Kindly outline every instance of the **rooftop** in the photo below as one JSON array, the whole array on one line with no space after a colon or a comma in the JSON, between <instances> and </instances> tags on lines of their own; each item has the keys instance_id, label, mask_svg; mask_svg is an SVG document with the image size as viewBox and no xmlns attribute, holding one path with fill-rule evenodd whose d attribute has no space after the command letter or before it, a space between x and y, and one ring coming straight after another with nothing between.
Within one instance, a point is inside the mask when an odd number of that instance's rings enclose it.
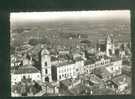
<instances>
[{"instance_id":1,"label":"rooftop","mask_svg":"<svg viewBox=\"0 0 135 99\"><path fill-rule=\"evenodd\" d=\"M77 80L75 79L67 79L60 82L67 86L69 86L73 84L74 83L78 82L78 78Z\"/></svg>"},{"instance_id":2,"label":"rooftop","mask_svg":"<svg viewBox=\"0 0 135 99\"><path fill-rule=\"evenodd\" d=\"M51 61L58 61L58 58L54 57L55 56L51 56Z\"/></svg>"},{"instance_id":3,"label":"rooftop","mask_svg":"<svg viewBox=\"0 0 135 99\"><path fill-rule=\"evenodd\" d=\"M86 60L84 63L84 65L88 65L93 64L96 62L92 60Z\"/></svg>"},{"instance_id":4,"label":"rooftop","mask_svg":"<svg viewBox=\"0 0 135 99\"><path fill-rule=\"evenodd\" d=\"M111 75L111 73L104 67L100 67L102 68L96 68L94 71L94 73L99 75L102 76L107 75Z\"/></svg>"},{"instance_id":5,"label":"rooftop","mask_svg":"<svg viewBox=\"0 0 135 99\"><path fill-rule=\"evenodd\" d=\"M90 74L92 75L87 75L82 78L84 80L90 80L92 83L97 84L101 84L102 81L103 83L102 79L101 79L97 76L94 74Z\"/></svg>"},{"instance_id":6,"label":"rooftop","mask_svg":"<svg viewBox=\"0 0 135 99\"><path fill-rule=\"evenodd\" d=\"M58 58L58 60L64 59L67 60L69 59L69 56L67 55L59 55Z\"/></svg>"},{"instance_id":7,"label":"rooftop","mask_svg":"<svg viewBox=\"0 0 135 99\"><path fill-rule=\"evenodd\" d=\"M71 94L76 95L80 95L80 94L82 90L81 87L82 89L81 84L79 84L77 85L71 89L70 90Z\"/></svg>"},{"instance_id":8,"label":"rooftop","mask_svg":"<svg viewBox=\"0 0 135 99\"><path fill-rule=\"evenodd\" d=\"M16 69L15 69L13 73L16 74L20 74L33 73L39 73L40 71L35 67L31 65L24 65L26 66L21 66Z\"/></svg>"},{"instance_id":9,"label":"rooftop","mask_svg":"<svg viewBox=\"0 0 135 99\"><path fill-rule=\"evenodd\" d=\"M98 43L101 44L105 44L106 42L106 40L102 39L98 40Z\"/></svg>"},{"instance_id":10,"label":"rooftop","mask_svg":"<svg viewBox=\"0 0 135 99\"><path fill-rule=\"evenodd\" d=\"M121 60L120 57L112 57L111 60L111 62L115 62L116 61Z\"/></svg>"},{"instance_id":11,"label":"rooftop","mask_svg":"<svg viewBox=\"0 0 135 99\"><path fill-rule=\"evenodd\" d=\"M59 67L71 64L75 64L74 63L73 61L67 61L63 62L59 62L58 64L52 65L58 67Z\"/></svg>"},{"instance_id":12,"label":"rooftop","mask_svg":"<svg viewBox=\"0 0 135 99\"><path fill-rule=\"evenodd\" d=\"M82 61L83 59L81 57L77 57L73 60L78 61Z\"/></svg>"},{"instance_id":13,"label":"rooftop","mask_svg":"<svg viewBox=\"0 0 135 99\"><path fill-rule=\"evenodd\" d=\"M41 48L41 44L39 44L35 46L31 49L28 51L31 52L33 54L38 54L40 52Z\"/></svg>"},{"instance_id":14,"label":"rooftop","mask_svg":"<svg viewBox=\"0 0 135 99\"><path fill-rule=\"evenodd\" d=\"M101 82L103 82L99 77L94 74L93 73L90 77L90 79L93 83L98 84Z\"/></svg>"},{"instance_id":15,"label":"rooftop","mask_svg":"<svg viewBox=\"0 0 135 99\"><path fill-rule=\"evenodd\" d=\"M117 76L112 79L112 81L118 85L124 84L126 82L131 82L131 78L128 76L124 74Z\"/></svg>"}]
</instances>

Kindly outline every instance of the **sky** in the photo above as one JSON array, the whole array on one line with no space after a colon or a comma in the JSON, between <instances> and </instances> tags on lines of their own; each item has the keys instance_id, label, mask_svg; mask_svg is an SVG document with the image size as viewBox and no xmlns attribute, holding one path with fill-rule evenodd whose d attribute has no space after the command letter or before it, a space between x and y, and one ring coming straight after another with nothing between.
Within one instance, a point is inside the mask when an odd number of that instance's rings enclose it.
<instances>
[{"instance_id":1,"label":"sky","mask_svg":"<svg viewBox=\"0 0 135 99\"><path fill-rule=\"evenodd\" d=\"M91 19L96 19L94 20L103 19L101 20L108 19L123 19L125 20L130 19L130 11L128 10L101 10L103 11L98 10L96 11L59 11L43 12L14 12L16 13L12 12L10 15L10 21L13 22L22 22L37 21L48 21L63 20L81 20L86 19L84 20Z\"/></svg>"}]
</instances>

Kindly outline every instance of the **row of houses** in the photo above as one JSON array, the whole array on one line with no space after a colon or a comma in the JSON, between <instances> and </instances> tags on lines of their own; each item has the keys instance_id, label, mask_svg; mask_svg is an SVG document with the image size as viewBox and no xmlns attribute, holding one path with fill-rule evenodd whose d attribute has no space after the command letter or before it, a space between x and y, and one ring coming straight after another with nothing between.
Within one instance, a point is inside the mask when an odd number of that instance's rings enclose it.
<instances>
[{"instance_id":1,"label":"row of houses","mask_svg":"<svg viewBox=\"0 0 135 99\"><path fill-rule=\"evenodd\" d=\"M59 81L71 78L75 78L79 76L79 74L82 74L83 72L84 63L83 59L79 58L81 59L79 59L74 62L67 62L59 64L54 65L52 66L52 70L53 74L52 75L52 79L55 81Z\"/></svg>"},{"instance_id":2,"label":"row of houses","mask_svg":"<svg viewBox=\"0 0 135 99\"><path fill-rule=\"evenodd\" d=\"M80 74L87 73L89 74L90 73L96 68L104 67L106 68L108 72L112 73L114 76L121 73L122 64L122 60L120 58L119 60L117 59L113 60L115 59L105 58L101 58L101 59L94 62L95 63L87 61L83 60L83 58L79 57L75 58L74 61L70 60L69 61L57 62L53 62L53 65L50 58L49 53L48 51L44 51L47 54L43 54L43 52L41 53L44 55L40 57L42 57L41 64L41 70L39 70L33 66L32 65L32 64L27 65L25 64L24 66L20 66L16 69L13 68L12 72L10 73L12 74L11 76L12 82L16 82L20 80L22 77L23 76L30 77L34 80L37 80L36 78L40 78L38 80L41 79L44 83L44 79L45 80L49 82L54 81L59 81L64 80L70 78L75 78L79 76ZM38 77L36 76L34 75L38 75Z\"/></svg>"}]
</instances>

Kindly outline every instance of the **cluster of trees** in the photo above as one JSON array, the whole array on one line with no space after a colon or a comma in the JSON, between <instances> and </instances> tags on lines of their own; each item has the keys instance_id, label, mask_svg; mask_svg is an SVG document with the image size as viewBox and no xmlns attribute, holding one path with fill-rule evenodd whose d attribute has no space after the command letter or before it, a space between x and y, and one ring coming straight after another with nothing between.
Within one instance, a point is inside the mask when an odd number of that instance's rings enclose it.
<instances>
[{"instance_id":1,"label":"cluster of trees","mask_svg":"<svg viewBox=\"0 0 135 99\"><path fill-rule=\"evenodd\" d=\"M10 54L14 54L15 52L15 47L11 46L10 49Z\"/></svg>"},{"instance_id":2,"label":"cluster of trees","mask_svg":"<svg viewBox=\"0 0 135 99\"><path fill-rule=\"evenodd\" d=\"M132 66L131 65L131 60L124 57L122 63L124 65Z\"/></svg>"},{"instance_id":3,"label":"cluster of trees","mask_svg":"<svg viewBox=\"0 0 135 99\"><path fill-rule=\"evenodd\" d=\"M50 42L47 38L37 39L31 38L33 39L30 39L28 43L33 46L37 45L38 44L50 44Z\"/></svg>"},{"instance_id":4,"label":"cluster of trees","mask_svg":"<svg viewBox=\"0 0 135 99\"><path fill-rule=\"evenodd\" d=\"M41 86L35 81L33 81L29 78L30 79L26 79L24 76L21 81L21 82L15 84L12 91L14 91L21 95L22 96L31 96L37 93L42 90Z\"/></svg>"},{"instance_id":5,"label":"cluster of trees","mask_svg":"<svg viewBox=\"0 0 135 99\"><path fill-rule=\"evenodd\" d=\"M12 30L16 33L21 33L25 30L22 28L19 28Z\"/></svg>"},{"instance_id":6,"label":"cluster of trees","mask_svg":"<svg viewBox=\"0 0 135 99\"><path fill-rule=\"evenodd\" d=\"M60 33L60 36L64 38L71 38L69 37L76 38L88 38L88 35L86 34L74 33Z\"/></svg>"},{"instance_id":7,"label":"cluster of trees","mask_svg":"<svg viewBox=\"0 0 135 99\"><path fill-rule=\"evenodd\" d=\"M88 59L86 60L90 60L93 64L96 60L96 55L95 54L87 53L89 52L85 50L85 57Z\"/></svg>"}]
</instances>

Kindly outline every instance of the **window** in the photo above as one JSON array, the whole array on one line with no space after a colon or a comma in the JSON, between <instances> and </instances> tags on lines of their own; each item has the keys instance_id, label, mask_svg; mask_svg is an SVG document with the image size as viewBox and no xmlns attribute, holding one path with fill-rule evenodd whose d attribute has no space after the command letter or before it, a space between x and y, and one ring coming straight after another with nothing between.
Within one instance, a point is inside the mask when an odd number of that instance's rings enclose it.
<instances>
[{"instance_id":1,"label":"window","mask_svg":"<svg viewBox=\"0 0 135 99\"><path fill-rule=\"evenodd\" d=\"M38 78L41 76L37 75Z\"/></svg>"},{"instance_id":2,"label":"window","mask_svg":"<svg viewBox=\"0 0 135 99\"><path fill-rule=\"evenodd\" d=\"M114 70L112 66L111 69L112 70Z\"/></svg>"},{"instance_id":3,"label":"window","mask_svg":"<svg viewBox=\"0 0 135 99\"><path fill-rule=\"evenodd\" d=\"M46 68L45 72L47 75L48 72Z\"/></svg>"},{"instance_id":4,"label":"window","mask_svg":"<svg viewBox=\"0 0 135 99\"><path fill-rule=\"evenodd\" d=\"M64 74L62 74L62 77L64 77Z\"/></svg>"},{"instance_id":5,"label":"window","mask_svg":"<svg viewBox=\"0 0 135 99\"><path fill-rule=\"evenodd\" d=\"M109 54L112 55L112 51L113 50L109 49Z\"/></svg>"},{"instance_id":6,"label":"window","mask_svg":"<svg viewBox=\"0 0 135 99\"><path fill-rule=\"evenodd\" d=\"M59 68L59 73L61 73L60 69Z\"/></svg>"},{"instance_id":7,"label":"window","mask_svg":"<svg viewBox=\"0 0 135 99\"><path fill-rule=\"evenodd\" d=\"M67 77L69 77L69 74L67 74Z\"/></svg>"},{"instance_id":8,"label":"window","mask_svg":"<svg viewBox=\"0 0 135 99\"><path fill-rule=\"evenodd\" d=\"M30 78L30 75L28 75L28 78Z\"/></svg>"},{"instance_id":9,"label":"window","mask_svg":"<svg viewBox=\"0 0 135 99\"><path fill-rule=\"evenodd\" d=\"M47 66L47 62L45 62L45 66Z\"/></svg>"},{"instance_id":10,"label":"window","mask_svg":"<svg viewBox=\"0 0 135 99\"><path fill-rule=\"evenodd\" d=\"M61 75L59 75L59 79L61 79Z\"/></svg>"}]
</instances>

